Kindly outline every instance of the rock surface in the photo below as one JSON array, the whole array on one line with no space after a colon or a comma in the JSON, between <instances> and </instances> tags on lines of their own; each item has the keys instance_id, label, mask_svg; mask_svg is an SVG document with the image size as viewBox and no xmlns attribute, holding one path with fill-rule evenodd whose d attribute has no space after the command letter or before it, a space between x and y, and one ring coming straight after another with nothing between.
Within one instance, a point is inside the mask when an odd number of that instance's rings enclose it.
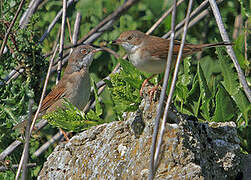
<instances>
[{"instance_id":1,"label":"rock surface","mask_svg":"<svg viewBox=\"0 0 251 180\"><path fill-rule=\"evenodd\" d=\"M124 120L100 125L92 128L73 137L68 143L58 145L48 159L40 173L38 179L42 180L67 179L143 179L147 179L149 171L150 152L156 107L158 102L153 101L151 104L146 96L140 106L137 112L129 113L125 113ZM233 122L219 123L201 123L190 118L185 118L180 115L176 115L180 122L171 124L167 123L162 145L159 164L155 179L235 179L242 176L241 167L242 154L240 151L239 141L235 124Z\"/></svg>"}]
</instances>

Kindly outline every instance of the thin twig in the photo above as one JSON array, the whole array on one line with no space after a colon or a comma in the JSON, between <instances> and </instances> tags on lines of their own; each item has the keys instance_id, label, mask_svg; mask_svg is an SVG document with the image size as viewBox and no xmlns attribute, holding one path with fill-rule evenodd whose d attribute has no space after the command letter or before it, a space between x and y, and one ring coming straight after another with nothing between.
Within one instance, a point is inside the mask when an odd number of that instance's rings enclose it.
<instances>
[{"instance_id":1,"label":"thin twig","mask_svg":"<svg viewBox=\"0 0 251 180\"><path fill-rule=\"evenodd\" d=\"M78 12L77 13L74 25L74 30L72 38L72 44L75 45L76 45L79 34L81 20L82 18L81 14Z\"/></svg>"},{"instance_id":2,"label":"thin twig","mask_svg":"<svg viewBox=\"0 0 251 180\"><path fill-rule=\"evenodd\" d=\"M59 54L59 58L57 71L57 75L56 84L59 82L61 74L62 67L63 51L64 46L65 30L66 14L66 0L62 0L63 4L63 13L62 17L61 30L60 41Z\"/></svg>"},{"instance_id":3,"label":"thin twig","mask_svg":"<svg viewBox=\"0 0 251 180\"><path fill-rule=\"evenodd\" d=\"M226 45L227 51L233 62L236 70L237 71L240 82L249 101L250 103L251 101L251 91L247 83L246 79L242 70L239 64L235 54L231 45L228 45L227 47ZM221 17L220 12L216 3L215 0L209 0L209 2L210 4L214 15L223 40L223 41L228 42L230 42L230 40L225 28Z\"/></svg>"},{"instance_id":4,"label":"thin twig","mask_svg":"<svg viewBox=\"0 0 251 180\"><path fill-rule=\"evenodd\" d=\"M29 100L28 115L29 113L28 118L26 126L25 137L25 142L23 151L19 165L16 175L16 178L14 179L18 180L21 172L21 169L23 169L21 180L26 180L27 172L27 166L29 154L29 146L30 136L29 131L31 123L32 117L32 107L34 102L35 101L31 99Z\"/></svg>"},{"instance_id":5,"label":"thin twig","mask_svg":"<svg viewBox=\"0 0 251 180\"><path fill-rule=\"evenodd\" d=\"M71 43L72 41L71 28L68 16L66 19L68 30L69 35L70 39Z\"/></svg>"},{"instance_id":6,"label":"thin twig","mask_svg":"<svg viewBox=\"0 0 251 180\"><path fill-rule=\"evenodd\" d=\"M59 139L63 138L63 135L61 131L58 132L58 133L54 135L51 139L44 144L38 149L37 149L33 155L33 156L37 157L41 155L42 153L48 149L50 145L54 144L55 142L61 140Z\"/></svg>"},{"instance_id":7,"label":"thin twig","mask_svg":"<svg viewBox=\"0 0 251 180\"><path fill-rule=\"evenodd\" d=\"M129 0L124 3L124 4L111 14L108 16L102 21L94 28L87 33L87 35L86 35L78 41L78 45L80 42L80 44L87 40L91 35L95 33L102 27L109 22L109 21L114 20L120 17L122 13L129 9L132 5L139 1L140 0Z\"/></svg>"},{"instance_id":8,"label":"thin twig","mask_svg":"<svg viewBox=\"0 0 251 180\"><path fill-rule=\"evenodd\" d=\"M49 67L47 73L46 79L44 85L42 93L40 100L39 105L36 112L35 116L34 116L30 130L30 136L31 134L33 129L37 118L42 105L42 101L43 101L46 90L46 89L48 82L50 74L51 69L53 62L54 59L56 55L58 48L58 46L57 46L52 57L50 61Z\"/></svg>"},{"instance_id":9,"label":"thin twig","mask_svg":"<svg viewBox=\"0 0 251 180\"><path fill-rule=\"evenodd\" d=\"M195 16L204 9L205 9L208 4L208 0L203 1L191 14L191 17L189 18L193 18ZM176 25L175 30L177 33L177 29L178 30L183 27L184 23L185 23L185 19L183 20L178 24ZM162 37L162 38L166 38L170 36L171 32L170 30L168 33L167 33L163 36Z\"/></svg>"},{"instance_id":10,"label":"thin twig","mask_svg":"<svg viewBox=\"0 0 251 180\"><path fill-rule=\"evenodd\" d=\"M205 19L203 18L209 14L209 10L207 9L205 10L200 13L194 18L189 22L188 28L189 28L193 26L199 22L200 20ZM180 29L176 31L175 36L176 37L180 35L184 30L185 29L181 28Z\"/></svg>"},{"instance_id":11,"label":"thin twig","mask_svg":"<svg viewBox=\"0 0 251 180\"><path fill-rule=\"evenodd\" d=\"M148 179L151 180L153 180L155 172L155 166L154 162L155 154L155 149L158 135L159 123L161 117L163 113L163 107L166 91L169 75L171 67L173 50L175 33L175 27L176 9L176 0L174 0L173 10L172 15L171 32L171 37L170 42L168 55L165 72L164 79L163 87L162 88L160 97L159 104L157 107L157 114L155 119L154 130L152 140L151 152L150 161L150 171Z\"/></svg>"},{"instance_id":12,"label":"thin twig","mask_svg":"<svg viewBox=\"0 0 251 180\"><path fill-rule=\"evenodd\" d=\"M12 75L8 77L10 78L8 80L6 79L7 80L6 83L7 84L9 84L11 80L12 81L14 79L16 79L20 74L24 72L24 68L22 67L21 67L17 69L12 71L10 74Z\"/></svg>"},{"instance_id":13,"label":"thin twig","mask_svg":"<svg viewBox=\"0 0 251 180\"><path fill-rule=\"evenodd\" d=\"M39 41L40 43L44 41L44 40L51 31L55 25L62 15L63 13L63 9L61 9L56 16L49 26L48 28L42 36ZM69 0L67 3L67 9L73 2L77 2L79 0Z\"/></svg>"},{"instance_id":14,"label":"thin twig","mask_svg":"<svg viewBox=\"0 0 251 180\"><path fill-rule=\"evenodd\" d=\"M186 36L187 31L190 18L190 12L191 14L193 0L189 0L188 8L187 13L185 20L184 30L180 47L175 67L174 74L172 79L171 86L168 96L164 112L162 123L161 125L159 138L158 143L156 148L156 152L154 160L154 170L155 168L156 170L159 159L159 154L162 141L165 129L165 127L168 115L168 112L171 102L174 91L179 69L179 66L182 60L183 49L184 47Z\"/></svg>"},{"instance_id":15,"label":"thin twig","mask_svg":"<svg viewBox=\"0 0 251 180\"><path fill-rule=\"evenodd\" d=\"M17 147L23 143L21 141L23 140L22 137L19 137L20 140L17 140L13 142L2 152L1 151L0 157L0 161L3 161L9 154L13 152L16 148Z\"/></svg>"},{"instance_id":16,"label":"thin twig","mask_svg":"<svg viewBox=\"0 0 251 180\"><path fill-rule=\"evenodd\" d=\"M247 19L245 23L244 38L244 51L246 61L248 58L247 54L248 48L247 38L248 36L248 21Z\"/></svg>"},{"instance_id":17,"label":"thin twig","mask_svg":"<svg viewBox=\"0 0 251 180\"><path fill-rule=\"evenodd\" d=\"M1 151L0 157L0 161L2 161L10 154L20 145L22 144L22 142L23 138L21 137L17 138L20 140L16 140L9 145L2 153ZM45 126L47 125L47 120L43 120L43 119L37 123L35 127L37 132L38 130L42 129Z\"/></svg>"},{"instance_id":18,"label":"thin twig","mask_svg":"<svg viewBox=\"0 0 251 180\"><path fill-rule=\"evenodd\" d=\"M209 6L208 9L203 11L202 10L206 8L207 5L208 7L208 0L205 1L203 1L192 13L191 12L190 19L194 19L192 20L191 20L188 27L191 27L201 20L202 18L208 14L209 14L209 8L210 10ZM185 22L185 20L183 20L178 24L176 25L175 29L176 33L175 37L179 36L183 31L183 27ZM163 34L162 38L168 38L170 35L171 31L167 32L164 36ZM219 4L223 2L223 0L218 0L217 3L218 4Z\"/></svg>"},{"instance_id":19,"label":"thin twig","mask_svg":"<svg viewBox=\"0 0 251 180\"><path fill-rule=\"evenodd\" d=\"M0 172L6 171L11 169L18 168L18 164L15 164L10 167L0 166ZM35 167L36 165L36 163L31 163L27 164L27 167L32 168L30 167Z\"/></svg>"},{"instance_id":20,"label":"thin twig","mask_svg":"<svg viewBox=\"0 0 251 180\"><path fill-rule=\"evenodd\" d=\"M13 19L6 33L5 34L2 45L0 51L0 56L1 56L4 50L5 45L6 45L9 34L16 21L17 18L24 4L25 0L22 0Z\"/></svg>"},{"instance_id":21,"label":"thin twig","mask_svg":"<svg viewBox=\"0 0 251 180\"><path fill-rule=\"evenodd\" d=\"M24 28L28 23L30 18L35 12L40 4L41 4L42 0L33 0L31 1L30 1L29 5L25 12L22 16L19 21L19 24L20 28Z\"/></svg>"},{"instance_id":22,"label":"thin twig","mask_svg":"<svg viewBox=\"0 0 251 180\"><path fill-rule=\"evenodd\" d=\"M155 23L146 33L147 34L151 34L162 22L172 11L173 10L173 6L170 6L172 7L168 9L161 17L161 18L158 19ZM185 0L179 0L177 3L176 7L177 7Z\"/></svg>"}]
</instances>

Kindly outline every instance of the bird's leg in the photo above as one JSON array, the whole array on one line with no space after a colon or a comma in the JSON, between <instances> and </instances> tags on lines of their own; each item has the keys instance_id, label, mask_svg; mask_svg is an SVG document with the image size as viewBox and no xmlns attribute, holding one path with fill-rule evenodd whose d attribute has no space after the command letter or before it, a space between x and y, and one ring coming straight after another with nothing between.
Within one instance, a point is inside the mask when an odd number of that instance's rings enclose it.
<instances>
[{"instance_id":1,"label":"bird's leg","mask_svg":"<svg viewBox=\"0 0 251 180\"><path fill-rule=\"evenodd\" d=\"M150 102L151 102L155 91L157 90L161 83L162 85L163 81L164 78L162 78L160 82L155 86L151 88L148 92L148 93L150 96Z\"/></svg>"},{"instance_id":2,"label":"bird's leg","mask_svg":"<svg viewBox=\"0 0 251 180\"><path fill-rule=\"evenodd\" d=\"M64 138L65 138L68 143L69 141L69 139L65 131L60 128L59 128L61 132L64 136Z\"/></svg>"},{"instance_id":3,"label":"bird's leg","mask_svg":"<svg viewBox=\"0 0 251 180\"><path fill-rule=\"evenodd\" d=\"M140 96L143 96L143 89L150 79L151 79L157 74L154 74L149 77L150 78L145 79L143 83L142 84L140 91Z\"/></svg>"}]
</instances>

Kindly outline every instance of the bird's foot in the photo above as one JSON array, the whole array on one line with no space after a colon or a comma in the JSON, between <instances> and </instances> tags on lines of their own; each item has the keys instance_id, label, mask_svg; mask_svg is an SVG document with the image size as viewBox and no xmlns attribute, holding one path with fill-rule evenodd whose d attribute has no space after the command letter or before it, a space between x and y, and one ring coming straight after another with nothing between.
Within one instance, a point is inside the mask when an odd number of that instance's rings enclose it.
<instances>
[{"instance_id":1,"label":"bird's foot","mask_svg":"<svg viewBox=\"0 0 251 180\"><path fill-rule=\"evenodd\" d=\"M158 89L160 85L159 84L151 88L148 92L150 98L148 99L150 99L150 103L151 103L154 96L154 93L157 92Z\"/></svg>"},{"instance_id":2,"label":"bird's foot","mask_svg":"<svg viewBox=\"0 0 251 180\"><path fill-rule=\"evenodd\" d=\"M69 137L68 137L66 132L60 128L59 128L64 137L67 142L69 142Z\"/></svg>"},{"instance_id":3,"label":"bird's foot","mask_svg":"<svg viewBox=\"0 0 251 180\"><path fill-rule=\"evenodd\" d=\"M140 96L143 97L143 90L147 83L149 83L149 80L153 78L155 75L154 73L153 75L143 81L140 91Z\"/></svg>"}]
</instances>

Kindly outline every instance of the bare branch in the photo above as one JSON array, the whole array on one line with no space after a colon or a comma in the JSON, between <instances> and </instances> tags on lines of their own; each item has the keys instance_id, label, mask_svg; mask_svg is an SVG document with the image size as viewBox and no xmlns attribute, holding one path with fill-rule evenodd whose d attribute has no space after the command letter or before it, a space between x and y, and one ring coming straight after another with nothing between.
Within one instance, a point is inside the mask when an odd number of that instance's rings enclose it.
<instances>
[{"instance_id":1,"label":"bare branch","mask_svg":"<svg viewBox=\"0 0 251 180\"><path fill-rule=\"evenodd\" d=\"M161 92L159 104L157 108L157 114L155 120L154 131L152 139L151 153L150 160L150 171L148 179L151 180L153 180L155 172L155 149L158 135L159 123L161 117L163 113L163 107L165 96L167 85L169 74L171 67L172 56L174 43L175 32L175 28L176 10L176 0L174 0L173 7L172 15L171 34L171 38L169 48L168 57L166 65L165 73L164 77L164 81L163 86Z\"/></svg>"},{"instance_id":2,"label":"bare branch","mask_svg":"<svg viewBox=\"0 0 251 180\"><path fill-rule=\"evenodd\" d=\"M14 164L16 165L12 165L11 167L0 166L0 172L3 172L11 169L18 168L18 164ZM28 163L30 164L27 164L27 167L31 168L29 167L35 167L36 165L36 163Z\"/></svg>"},{"instance_id":3,"label":"bare branch","mask_svg":"<svg viewBox=\"0 0 251 180\"><path fill-rule=\"evenodd\" d=\"M167 10L161 17L161 18L158 19L155 23L146 33L147 34L151 34L161 23L172 11L174 6L173 6ZM178 7L184 0L180 0L178 1L176 6Z\"/></svg>"},{"instance_id":4,"label":"bare branch","mask_svg":"<svg viewBox=\"0 0 251 180\"><path fill-rule=\"evenodd\" d=\"M1 56L4 50L5 46L7 42L8 37L11 30L14 25L19 14L24 4L25 0L22 0L20 3L20 4L14 17L6 33L5 34L2 45L0 51L0 56Z\"/></svg>"},{"instance_id":5,"label":"bare branch","mask_svg":"<svg viewBox=\"0 0 251 180\"><path fill-rule=\"evenodd\" d=\"M26 27L26 26L28 23L30 18L34 13L37 9L40 4L41 4L42 0L34 0L30 1L29 5L25 12L22 16L19 21L19 25L21 29L22 28Z\"/></svg>"},{"instance_id":6,"label":"bare branch","mask_svg":"<svg viewBox=\"0 0 251 180\"><path fill-rule=\"evenodd\" d=\"M209 14L209 10L207 9L203 11L190 21L188 27L189 28L196 24L206 16ZM184 30L182 29L184 28L179 28L181 29L177 30L176 34L175 32L175 37L179 36Z\"/></svg>"},{"instance_id":7,"label":"bare branch","mask_svg":"<svg viewBox=\"0 0 251 180\"><path fill-rule=\"evenodd\" d=\"M78 44L80 44L87 40L90 36L97 32L97 31L108 23L110 22L113 23L111 20L113 20L113 21L120 17L122 13L126 11L134 4L140 0L127 0L129 1L125 1L125 3L115 11L111 14L108 16L102 21L94 28L87 33L87 35L86 35L78 41Z\"/></svg>"},{"instance_id":8,"label":"bare branch","mask_svg":"<svg viewBox=\"0 0 251 180\"><path fill-rule=\"evenodd\" d=\"M171 84L171 87L168 96L167 101L164 112L163 119L161 126L159 138L158 144L156 149L155 160L155 168L156 170L157 166L159 160L158 156L159 157L160 148L162 141L165 129L165 127L168 115L168 112L171 102L174 91L179 69L179 66L182 60L183 49L184 47L189 22L190 18L190 12L191 14L193 0L190 0L188 5L188 9L187 14L185 19L185 23L184 30L181 43L179 50L179 52L176 63L174 73Z\"/></svg>"},{"instance_id":9,"label":"bare branch","mask_svg":"<svg viewBox=\"0 0 251 180\"><path fill-rule=\"evenodd\" d=\"M62 0L63 4L63 13L62 17L61 30L60 40L59 55L58 67L57 72L58 72L57 74L56 85L59 82L61 74L62 64L63 50L64 46L65 30L66 14L66 0Z\"/></svg>"},{"instance_id":10,"label":"bare branch","mask_svg":"<svg viewBox=\"0 0 251 180\"><path fill-rule=\"evenodd\" d=\"M10 144L0 155L0 161L3 161L5 158L6 157L16 149L16 147L17 147L22 144L21 140L23 140L21 137L19 138L20 140L17 140Z\"/></svg>"},{"instance_id":11,"label":"bare branch","mask_svg":"<svg viewBox=\"0 0 251 180\"><path fill-rule=\"evenodd\" d=\"M190 22L188 27L190 27L198 22L203 18L201 17L203 17L208 14L210 8L208 6L208 0L203 1L192 13L191 12L190 19L195 19L193 20L197 19L197 21L192 21ZM185 21L186 20L182 20L179 24L177 24L175 28L176 34L175 38L176 37L181 34L182 31L183 33L183 28ZM171 32L170 30L169 32L165 34L165 35L161 37L164 38L168 38L170 36ZM224 1L222 0L218 0L217 3L218 4L219 4ZM204 13L200 13L203 10L205 11L203 11ZM205 9L208 8L208 10L205 10L204 9ZM199 13L201 14L199 15L198 15ZM208 12L206 13L204 12ZM203 14L203 16L201 15Z\"/></svg>"},{"instance_id":12,"label":"bare branch","mask_svg":"<svg viewBox=\"0 0 251 180\"><path fill-rule=\"evenodd\" d=\"M61 139L62 139L63 135L60 130L58 133L54 135L51 139L44 144L37 150L36 151L33 155L33 156L37 157L41 155L42 153L48 149L50 145L54 144L55 142L60 140Z\"/></svg>"},{"instance_id":13,"label":"bare branch","mask_svg":"<svg viewBox=\"0 0 251 180\"><path fill-rule=\"evenodd\" d=\"M81 20L82 18L81 14L78 12L77 13L74 26L74 30L72 38L72 44L75 45L76 45L79 34Z\"/></svg>"},{"instance_id":14,"label":"bare branch","mask_svg":"<svg viewBox=\"0 0 251 180\"><path fill-rule=\"evenodd\" d=\"M248 20L246 20L245 25L244 41L244 45L245 57L246 61L248 58L247 54L248 48L247 38L248 36Z\"/></svg>"},{"instance_id":15,"label":"bare branch","mask_svg":"<svg viewBox=\"0 0 251 180\"><path fill-rule=\"evenodd\" d=\"M20 140L17 140L10 144L0 155L0 161L2 161L10 154L20 145L23 143L21 141L23 140L22 137L19 137ZM40 130L41 129L45 126L47 125L47 120L43 120L43 119L37 123L35 127L36 131Z\"/></svg>"},{"instance_id":16,"label":"bare branch","mask_svg":"<svg viewBox=\"0 0 251 180\"><path fill-rule=\"evenodd\" d=\"M40 43L44 41L44 40L51 31L55 25L62 15L63 13L63 9L61 9L56 16L49 26L45 33L43 34L39 41ZM67 3L67 9L73 2L77 2L79 0L69 0Z\"/></svg>"},{"instance_id":17,"label":"bare branch","mask_svg":"<svg viewBox=\"0 0 251 180\"><path fill-rule=\"evenodd\" d=\"M34 102L31 98L29 101L28 113L29 115L28 120L26 125L25 138L25 143L21 159L19 165L18 170L16 174L16 180L18 180L21 172L21 169L23 169L23 171L21 179L24 180L26 179L27 173L27 167L29 152L29 145L30 135L29 131L31 123L32 117L32 106Z\"/></svg>"},{"instance_id":18,"label":"bare branch","mask_svg":"<svg viewBox=\"0 0 251 180\"><path fill-rule=\"evenodd\" d=\"M72 41L71 28L68 16L66 19L68 30L69 35L70 39L71 43Z\"/></svg>"},{"instance_id":19,"label":"bare branch","mask_svg":"<svg viewBox=\"0 0 251 180\"><path fill-rule=\"evenodd\" d=\"M42 94L41 96L39 105L35 115L33 119L32 124L30 130L30 134L31 134L35 124L37 118L42 105L42 101L43 101L47 85L49 79L50 73L54 58L55 58L58 48L58 46L57 46L53 55L50 61L50 64L48 69L46 78L43 89Z\"/></svg>"}]
</instances>

